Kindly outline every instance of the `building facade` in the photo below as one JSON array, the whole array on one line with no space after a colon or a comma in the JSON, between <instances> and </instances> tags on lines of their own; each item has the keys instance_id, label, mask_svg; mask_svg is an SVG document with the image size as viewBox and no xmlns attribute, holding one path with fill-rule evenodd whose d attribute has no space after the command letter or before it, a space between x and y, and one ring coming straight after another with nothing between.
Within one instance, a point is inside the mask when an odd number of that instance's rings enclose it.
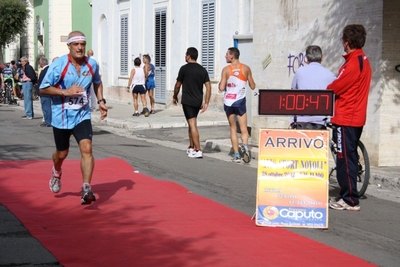
<instances>
[{"instance_id":1,"label":"building facade","mask_svg":"<svg viewBox=\"0 0 400 267\"><path fill-rule=\"evenodd\" d=\"M254 0L254 7L254 36L253 73L258 89L289 89L296 69L304 64L304 51L307 46L313 44L321 46L324 55L322 64L336 74L344 61L342 57L343 51L341 40L342 29L348 24L363 24L367 32L367 39L363 50L369 58L373 72L372 82L370 90L366 124L361 138L368 150L371 164L375 166L399 166L400 151L395 144L400 143L400 135L399 131L400 119L398 115L400 102L400 73L395 71L395 66L400 63L399 43L400 33L400 2L395 0L360 0L348 1L342 0L334 1L326 0L304 1L290 0L284 1L266 0ZM252 127L254 133L258 132L262 128L288 128L289 118L276 116L253 116ZM258 100L253 99L253 114L258 110ZM258 134L253 134L252 139L253 143L258 143ZM268 57L271 62L266 68L262 65Z\"/></svg>"},{"instance_id":2,"label":"building facade","mask_svg":"<svg viewBox=\"0 0 400 267\"><path fill-rule=\"evenodd\" d=\"M289 89L296 70L305 64L304 59L305 48L312 44L321 46L324 55L322 64L336 74L344 61L342 57L341 30L348 24L363 24L367 31L367 39L364 50L371 63L373 74L369 99L367 121L361 138L369 152L371 164L377 166L400 166L399 151L393 144L400 142L398 110L400 103L400 74L393 68L400 63L399 43L400 33L400 2L396 0L339 0L335 1L325 0L305 1L291 0L116 0L29 0L34 16L28 26L27 40L21 43L21 51L31 59L43 54L50 58L67 53L66 36L71 30L82 30L88 37L88 48L92 48L100 65L106 98L116 101L130 103L131 97L125 90L134 58L149 53L156 68L156 102L164 108L171 106L173 89L179 68L185 63L184 55L187 48L193 46L199 49L198 62L208 70L212 84L212 99L209 108L223 113L223 95L217 91L222 68L226 66L225 53L228 47L235 46L241 50L240 60L251 67L258 89ZM259 99L249 92L247 101L249 122L252 132L251 142L258 145L258 131L263 128L287 129L290 118L282 116L258 116Z\"/></svg>"},{"instance_id":3,"label":"building facade","mask_svg":"<svg viewBox=\"0 0 400 267\"><path fill-rule=\"evenodd\" d=\"M92 9L90 1L72 0L25 0L27 1L31 16L28 20L27 32L8 46L5 53L5 61L18 60L21 56L26 56L29 60L32 66L38 67L37 61L39 57L44 55L51 61L52 58L68 53L68 49L66 43L68 34L73 30L79 30L85 33L87 40L87 49L91 48L92 40L92 18Z\"/></svg>"},{"instance_id":4,"label":"building facade","mask_svg":"<svg viewBox=\"0 0 400 267\"><path fill-rule=\"evenodd\" d=\"M87 41L87 49L91 48L92 40L92 26L91 22L92 8L89 1L77 0L33 0L35 32L33 39L34 47L34 56L36 59L42 55L45 55L49 60L62 55L68 53L68 49L66 43L69 32L76 30L82 31L86 35Z\"/></svg>"},{"instance_id":5,"label":"building facade","mask_svg":"<svg viewBox=\"0 0 400 267\"><path fill-rule=\"evenodd\" d=\"M223 110L222 97L217 88L222 68L226 65L225 54L228 48L234 46L245 47L242 59L250 65L252 58L252 13L253 0L148 0L134 1L120 0L116 1L100 0L94 0L92 21L93 27L93 49L98 52L97 58L101 67L102 78L105 85L105 96L110 99L129 103L132 97L126 92L130 71L134 66L133 62L136 57L140 57L144 54L149 54L156 68L155 75L156 82L155 95L156 102L164 107L171 105L174 86L179 69L185 62L185 52L188 47L196 47L199 52L198 63L202 65L208 70L212 85L212 98L210 108L216 110Z\"/></svg>"}]
</instances>

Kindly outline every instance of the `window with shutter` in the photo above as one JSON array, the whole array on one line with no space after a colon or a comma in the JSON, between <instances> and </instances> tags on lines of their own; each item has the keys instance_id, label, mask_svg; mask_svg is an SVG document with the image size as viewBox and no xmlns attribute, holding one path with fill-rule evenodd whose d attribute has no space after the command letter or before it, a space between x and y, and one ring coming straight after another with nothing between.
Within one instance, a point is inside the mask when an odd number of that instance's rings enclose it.
<instances>
[{"instance_id":1,"label":"window with shutter","mask_svg":"<svg viewBox=\"0 0 400 267\"><path fill-rule=\"evenodd\" d=\"M121 29L120 36L120 74L123 75L128 75L128 15L123 15L121 16L121 20L120 31Z\"/></svg>"},{"instance_id":2,"label":"window with shutter","mask_svg":"<svg viewBox=\"0 0 400 267\"><path fill-rule=\"evenodd\" d=\"M209 74L210 78L213 78L215 75L215 0L208 0L202 2L202 66L205 67Z\"/></svg>"},{"instance_id":3,"label":"window with shutter","mask_svg":"<svg viewBox=\"0 0 400 267\"><path fill-rule=\"evenodd\" d=\"M154 60L155 68L155 80L156 86L154 94L155 100L158 103L166 103L166 42L167 39L166 34L167 30L166 26L167 10L163 8L164 9L159 9L155 10L155 56Z\"/></svg>"}]
</instances>

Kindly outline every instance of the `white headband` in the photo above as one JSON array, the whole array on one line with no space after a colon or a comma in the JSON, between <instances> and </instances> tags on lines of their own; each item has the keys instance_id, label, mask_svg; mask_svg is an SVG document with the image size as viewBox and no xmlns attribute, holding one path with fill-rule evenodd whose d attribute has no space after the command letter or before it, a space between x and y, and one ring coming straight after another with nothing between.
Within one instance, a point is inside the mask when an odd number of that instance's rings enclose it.
<instances>
[{"instance_id":1,"label":"white headband","mask_svg":"<svg viewBox=\"0 0 400 267\"><path fill-rule=\"evenodd\" d=\"M86 41L86 37L84 36L76 36L72 37L67 40L67 44L70 44L74 42L81 41Z\"/></svg>"}]
</instances>

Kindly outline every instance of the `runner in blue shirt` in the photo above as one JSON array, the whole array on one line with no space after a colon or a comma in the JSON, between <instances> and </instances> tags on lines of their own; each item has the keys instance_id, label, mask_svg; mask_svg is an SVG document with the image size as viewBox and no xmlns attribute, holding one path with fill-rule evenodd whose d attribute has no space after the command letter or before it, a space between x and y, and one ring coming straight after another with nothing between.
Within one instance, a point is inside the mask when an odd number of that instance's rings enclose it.
<instances>
[{"instance_id":1,"label":"runner in blue shirt","mask_svg":"<svg viewBox=\"0 0 400 267\"><path fill-rule=\"evenodd\" d=\"M49 68L40 86L40 94L52 96L52 122L54 138L56 146L56 150L52 156L54 164L50 181L49 182L50 190L55 193L59 192L61 188L61 183L62 165L68 154L70 143L70 136L73 135L78 143L81 153L81 166L83 183L81 204L89 204L97 199L90 186L94 167L94 160L92 152L92 129L90 108L88 104L88 99L90 96L90 87L93 82L94 86L94 91L97 97L102 120L107 117L107 111L106 102L103 96L103 88L97 63L94 59L85 57L86 39L85 35L79 31L74 31L69 34L67 43L70 53L60 57L47 68Z\"/></svg>"},{"instance_id":2,"label":"runner in blue shirt","mask_svg":"<svg viewBox=\"0 0 400 267\"><path fill-rule=\"evenodd\" d=\"M143 63L145 64L144 69L144 71L148 74L146 82L146 89L149 95L150 102L151 106L151 109L150 114L155 114L155 101L154 97L155 83L155 66L149 62L151 61L150 55L146 54L144 55L143 56Z\"/></svg>"}]
</instances>

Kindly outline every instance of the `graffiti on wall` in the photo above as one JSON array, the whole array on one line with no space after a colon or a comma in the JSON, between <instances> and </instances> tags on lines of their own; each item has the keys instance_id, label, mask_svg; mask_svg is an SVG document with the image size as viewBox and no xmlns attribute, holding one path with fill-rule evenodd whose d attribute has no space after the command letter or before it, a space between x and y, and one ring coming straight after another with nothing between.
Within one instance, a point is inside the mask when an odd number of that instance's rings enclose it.
<instances>
[{"instance_id":1,"label":"graffiti on wall","mask_svg":"<svg viewBox=\"0 0 400 267\"><path fill-rule=\"evenodd\" d=\"M288 72L288 76L290 77L292 73L295 74L297 69L302 66L304 66L305 60L305 54L302 53L302 52L297 55L294 55L289 53L288 60L288 66L287 64Z\"/></svg>"}]
</instances>

